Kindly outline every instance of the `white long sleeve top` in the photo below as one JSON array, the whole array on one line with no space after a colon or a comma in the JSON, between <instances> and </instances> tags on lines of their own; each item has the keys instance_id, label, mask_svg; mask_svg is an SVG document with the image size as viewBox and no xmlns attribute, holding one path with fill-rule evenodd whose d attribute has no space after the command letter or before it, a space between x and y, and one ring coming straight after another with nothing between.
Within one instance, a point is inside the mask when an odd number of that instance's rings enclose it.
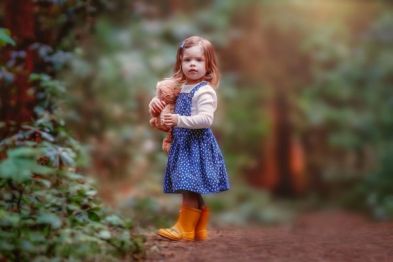
<instances>
[{"instance_id":1,"label":"white long sleeve top","mask_svg":"<svg viewBox=\"0 0 393 262\"><path fill-rule=\"evenodd\" d=\"M209 128L213 123L214 117L214 113L217 108L217 96L215 91L213 87L209 85L205 85L197 90L194 94L192 99L191 112L191 116L186 116L178 115L178 121L176 127L194 129ZM184 83L180 92L183 93L188 93L198 84L193 84L189 85ZM149 103L151 104L153 100Z\"/></svg>"}]
</instances>

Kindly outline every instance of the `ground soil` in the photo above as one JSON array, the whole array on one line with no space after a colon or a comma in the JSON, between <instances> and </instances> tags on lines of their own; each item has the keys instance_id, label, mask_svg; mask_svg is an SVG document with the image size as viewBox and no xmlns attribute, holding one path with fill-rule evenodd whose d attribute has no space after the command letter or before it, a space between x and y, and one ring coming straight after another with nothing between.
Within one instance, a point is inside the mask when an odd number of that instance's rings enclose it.
<instances>
[{"instance_id":1,"label":"ground soil","mask_svg":"<svg viewBox=\"0 0 393 262\"><path fill-rule=\"evenodd\" d=\"M302 214L289 225L269 226L259 226L210 228L210 235L208 240L195 242L176 242L166 240L152 233L145 234L147 238L146 249L146 261L273 261L288 261L292 262L301 261L364 261L393 262L393 222L375 222L364 216L346 211L338 210L326 210L324 211L315 211Z\"/></svg>"}]
</instances>

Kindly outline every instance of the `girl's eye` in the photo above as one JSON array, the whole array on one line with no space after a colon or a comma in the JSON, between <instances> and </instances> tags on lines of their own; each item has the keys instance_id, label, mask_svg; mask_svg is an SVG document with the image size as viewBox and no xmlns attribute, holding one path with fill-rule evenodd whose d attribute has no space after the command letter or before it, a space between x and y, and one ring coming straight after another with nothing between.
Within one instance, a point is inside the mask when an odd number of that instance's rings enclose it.
<instances>
[{"instance_id":1,"label":"girl's eye","mask_svg":"<svg viewBox=\"0 0 393 262\"><path fill-rule=\"evenodd\" d=\"M185 58L184 61L189 62L191 60L189 58Z\"/></svg>"}]
</instances>

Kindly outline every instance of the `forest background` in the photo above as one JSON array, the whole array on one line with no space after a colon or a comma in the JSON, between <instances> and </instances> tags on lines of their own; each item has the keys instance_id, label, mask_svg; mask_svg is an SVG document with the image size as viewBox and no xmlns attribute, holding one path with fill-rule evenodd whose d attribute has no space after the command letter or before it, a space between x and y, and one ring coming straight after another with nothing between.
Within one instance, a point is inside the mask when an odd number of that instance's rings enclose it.
<instances>
[{"instance_id":1,"label":"forest background","mask_svg":"<svg viewBox=\"0 0 393 262\"><path fill-rule=\"evenodd\" d=\"M143 249L143 238L139 234L169 223L176 213L180 198L163 194L161 183L167 157L161 149L161 142L165 134L149 127L147 104L154 95L156 82L171 74L178 44L187 36L200 35L210 40L216 47L223 77L218 91L219 103L213 130L223 151L231 180L232 190L219 195L206 197L216 215L213 224L227 223L241 225L248 223L274 224L288 221L303 210L329 206L355 209L381 221L393 218L393 101L392 4L388 1L156 1L55 0L7 1L0 2L0 43L1 47L0 176L0 249L3 256L22 260L28 257L69 257L104 256L110 258L138 255Z\"/></svg>"}]
</instances>

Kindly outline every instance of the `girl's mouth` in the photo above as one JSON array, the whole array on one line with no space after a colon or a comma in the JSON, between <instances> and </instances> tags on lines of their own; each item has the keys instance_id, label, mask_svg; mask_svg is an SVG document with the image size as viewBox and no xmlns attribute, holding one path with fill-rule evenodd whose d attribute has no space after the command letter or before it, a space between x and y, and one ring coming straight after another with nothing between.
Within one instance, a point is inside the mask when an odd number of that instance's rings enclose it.
<instances>
[{"instance_id":1,"label":"girl's mouth","mask_svg":"<svg viewBox=\"0 0 393 262\"><path fill-rule=\"evenodd\" d=\"M190 73L194 73L199 72L197 70L193 69L189 70Z\"/></svg>"}]
</instances>

